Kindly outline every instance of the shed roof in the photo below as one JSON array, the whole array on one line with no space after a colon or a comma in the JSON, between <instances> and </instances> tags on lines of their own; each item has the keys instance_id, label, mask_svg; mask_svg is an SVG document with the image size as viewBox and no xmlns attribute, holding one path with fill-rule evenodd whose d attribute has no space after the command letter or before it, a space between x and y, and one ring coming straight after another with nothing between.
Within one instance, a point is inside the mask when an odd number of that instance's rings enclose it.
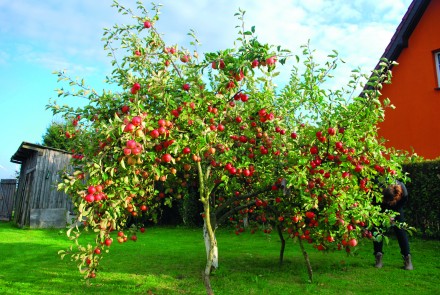
<instances>
[{"instance_id":1,"label":"shed roof","mask_svg":"<svg viewBox=\"0 0 440 295\"><path fill-rule=\"evenodd\" d=\"M67 151L50 147L37 144L35 144L27 142L22 142L20 146L13 156L11 158L11 162L13 163L22 164L24 160L28 158L29 156L35 152L41 152L44 150L52 150L60 152L60 153L69 154Z\"/></svg>"},{"instance_id":2,"label":"shed roof","mask_svg":"<svg viewBox=\"0 0 440 295\"><path fill-rule=\"evenodd\" d=\"M396 61L400 54L402 50L408 46L408 41L410 37L423 15L431 0L413 0L404 16L403 17L401 22L397 28L396 31L391 39L382 56L382 58L386 58L392 61Z\"/></svg>"}]
</instances>

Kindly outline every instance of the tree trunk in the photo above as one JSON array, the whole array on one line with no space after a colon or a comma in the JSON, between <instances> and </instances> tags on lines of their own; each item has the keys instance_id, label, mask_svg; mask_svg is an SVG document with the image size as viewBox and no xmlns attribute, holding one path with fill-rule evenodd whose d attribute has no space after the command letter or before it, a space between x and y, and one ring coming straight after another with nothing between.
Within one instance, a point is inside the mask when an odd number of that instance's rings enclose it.
<instances>
[{"instance_id":1,"label":"tree trunk","mask_svg":"<svg viewBox=\"0 0 440 295\"><path fill-rule=\"evenodd\" d=\"M249 219L247 213L246 215L243 219L243 226L244 228L248 228L249 224Z\"/></svg>"},{"instance_id":2,"label":"tree trunk","mask_svg":"<svg viewBox=\"0 0 440 295\"><path fill-rule=\"evenodd\" d=\"M282 230L280 225L277 225L277 231L281 242L281 246L279 260L279 267L280 265L280 268L283 263L284 254L285 246L285 241L284 237L282 233Z\"/></svg>"},{"instance_id":3,"label":"tree trunk","mask_svg":"<svg viewBox=\"0 0 440 295\"><path fill-rule=\"evenodd\" d=\"M203 230L205 245L207 253L207 260L205 268L203 275L204 282L207 294L209 295L213 295L214 293L211 287L210 280L210 273L218 267L218 253L217 242L215 236L215 232L212 226L211 221L210 211L209 205L209 201L205 202L203 201L205 216L205 220Z\"/></svg>"},{"instance_id":4,"label":"tree trunk","mask_svg":"<svg viewBox=\"0 0 440 295\"><path fill-rule=\"evenodd\" d=\"M309 282L312 283L313 281L313 273L309 258L307 252L306 252L304 247L303 242L300 238L299 240L299 244L305 260L306 262L308 272L309 276Z\"/></svg>"},{"instance_id":5,"label":"tree trunk","mask_svg":"<svg viewBox=\"0 0 440 295\"><path fill-rule=\"evenodd\" d=\"M215 229L216 221L215 214L211 215L210 206L210 192L207 186L207 182L209 177L210 171L210 165L207 169L206 174L204 174L200 162L197 162L197 164L199 175L199 185L200 201L202 202L204 210L204 223L203 232L206 250L207 252L207 261L205 269L205 275L208 276L210 275L212 270L218 267L218 255L217 242L215 236Z\"/></svg>"},{"instance_id":6,"label":"tree trunk","mask_svg":"<svg viewBox=\"0 0 440 295\"><path fill-rule=\"evenodd\" d=\"M210 276L205 274L205 272L203 272L203 276L204 284L206 289L207 295L214 295L214 293L211 286L210 281Z\"/></svg>"},{"instance_id":7,"label":"tree trunk","mask_svg":"<svg viewBox=\"0 0 440 295\"><path fill-rule=\"evenodd\" d=\"M208 261L210 259L211 245L210 236L207 229L206 220L205 220L203 228L203 234L205 245L206 252ZM213 232L214 241L213 245L212 258L211 256L212 264L212 268L217 270L218 266L218 249L217 242L215 236L215 232Z\"/></svg>"}]
</instances>

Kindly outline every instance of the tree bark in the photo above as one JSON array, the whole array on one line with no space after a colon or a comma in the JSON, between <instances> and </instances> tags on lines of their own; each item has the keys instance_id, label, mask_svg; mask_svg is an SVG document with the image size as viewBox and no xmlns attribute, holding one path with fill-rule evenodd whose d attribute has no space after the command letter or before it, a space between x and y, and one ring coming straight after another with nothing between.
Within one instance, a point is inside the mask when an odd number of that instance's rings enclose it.
<instances>
[{"instance_id":1,"label":"tree bark","mask_svg":"<svg viewBox=\"0 0 440 295\"><path fill-rule=\"evenodd\" d=\"M299 244L304 257L306 263L309 276L309 282L312 283L313 281L313 273L309 258L307 252L306 252L304 247L303 242L300 238L299 240Z\"/></svg>"},{"instance_id":2,"label":"tree bark","mask_svg":"<svg viewBox=\"0 0 440 295\"><path fill-rule=\"evenodd\" d=\"M217 242L215 236L215 231L213 226L211 222L210 199L210 191L207 186L207 182L209 177L210 171L210 165L207 169L206 174L203 173L203 170L200 162L197 162L197 165L199 177L199 183L200 201L202 202L204 210L204 233L205 247L207 247L207 262L205 268L205 278L211 274L212 270L218 267L218 255ZM214 217L214 222L216 222Z\"/></svg>"},{"instance_id":3,"label":"tree bark","mask_svg":"<svg viewBox=\"0 0 440 295\"><path fill-rule=\"evenodd\" d=\"M282 233L282 230L280 225L277 225L277 231L281 242L281 246L279 260L279 267L280 265L280 268L283 263L284 254L285 246L285 241L284 237Z\"/></svg>"},{"instance_id":4,"label":"tree bark","mask_svg":"<svg viewBox=\"0 0 440 295\"><path fill-rule=\"evenodd\" d=\"M206 252L208 261L210 259L211 245L210 236L207 229L206 220L205 220L203 228L203 233L205 245ZM215 236L215 231L213 234L214 243L211 260L212 260L212 268L217 270L218 266L218 249L217 242Z\"/></svg>"},{"instance_id":5,"label":"tree bark","mask_svg":"<svg viewBox=\"0 0 440 295\"><path fill-rule=\"evenodd\" d=\"M205 272L202 273L202 274L205 287L207 294L208 295L214 295L214 293L211 286L210 281L210 276L205 274Z\"/></svg>"}]
</instances>

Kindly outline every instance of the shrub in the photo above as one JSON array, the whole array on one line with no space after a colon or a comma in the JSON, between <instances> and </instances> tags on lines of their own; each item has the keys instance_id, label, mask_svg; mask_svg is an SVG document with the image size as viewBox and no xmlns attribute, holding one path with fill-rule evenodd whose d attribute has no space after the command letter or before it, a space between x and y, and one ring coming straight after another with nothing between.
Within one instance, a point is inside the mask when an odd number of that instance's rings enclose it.
<instances>
[{"instance_id":1,"label":"shrub","mask_svg":"<svg viewBox=\"0 0 440 295\"><path fill-rule=\"evenodd\" d=\"M410 196L408 204L406 208L406 216L407 222L421 231L423 237L432 238L440 238L440 159L432 161L426 161L408 164L404 165L404 171L408 173L412 181L407 183L407 188Z\"/></svg>"}]
</instances>

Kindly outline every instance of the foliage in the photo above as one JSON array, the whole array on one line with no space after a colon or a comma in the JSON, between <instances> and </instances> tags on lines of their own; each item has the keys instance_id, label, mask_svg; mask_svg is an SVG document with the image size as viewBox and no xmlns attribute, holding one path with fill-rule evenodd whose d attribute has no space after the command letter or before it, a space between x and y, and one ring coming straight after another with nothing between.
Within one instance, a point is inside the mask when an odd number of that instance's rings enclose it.
<instances>
[{"instance_id":1,"label":"foliage","mask_svg":"<svg viewBox=\"0 0 440 295\"><path fill-rule=\"evenodd\" d=\"M53 121L47 128L45 133L42 137L42 145L46 146L67 151L71 150L73 144L71 140L66 135L68 124L66 123L57 122Z\"/></svg>"},{"instance_id":2,"label":"foliage","mask_svg":"<svg viewBox=\"0 0 440 295\"><path fill-rule=\"evenodd\" d=\"M78 212L78 222L84 222L84 229L96 232L95 245L80 245L60 253L63 257L68 254L75 260L86 278L94 278L104 250L108 250L113 241L112 231L118 231L118 241L137 240L136 231L143 227L143 221L156 222L163 206L171 206L175 200L188 200L196 190L203 209L204 227L208 256L204 274L208 276L215 267L216 227L227 220L236 226L238 234L244 231L246 223L253 230L262 227L267 234L276 226L281 238L285 235L297 240L304 250L303 240L311 243L319 250L354 250L360 237L373 237L372 229L379 224L389 225L394 212L382 212L373 203L381 198L380 185L385 185L396 176L406 178L400 173L403 157L386 148L377 139L377 123L383 119L384 109L390 102L385 99L383 103L379 100L381 85L390 81L389 62L384 59L371 76L354 71L346 89L328 90L323 88L340 61L335 51L324 65L317 64L308 43L297 56L280 47L259 43L254 27L246 31L244 24L244 10L236 14L241 23L235 47L206 54L200 59L198 52L165 43L156 29L160 7L154 5L150 13L140 2L137 7L142 17L115 2L115 6L120 13L130 15L135 23L105 29L103 41L115 67L107 82L120 86L121 92L104 91L100 94L87 88L83 81L73 81L61 72L57 73L59 79L79 88L75 93L58 89L59 97L85 97L89 102L82 108L61 107L54 102L49 106L55 114L78 118L81 126L94 132L85 136L78 127L84 157L74 159L75 171L66 174L58 187L71 195ZM297 63L286 86L279 89L273 81L286 60L293 56ZM71 227L67 234L76 241L83 231L83 227ZM367 88L359 97L355 93L366 81ZM129 231L123 231L128 220L132 225ZM191 33L194 46L199 42ZM309 264L310 280L313 275Z\"/></svg>"},{"instance_id":3,"label":"foliage","mask_svg":"<svg viewBox=\"0 0 440 295\"><path fill-rule=\"evenodd\" d=\"M422 234L426 237L436 238L440 238L440 160L435 160L431 161L426 161L410 163L404 165L404 170L408 173L412 180L406 185L409 193L409 200L406 206L406 213L405 217L408 223L421 230Z\"/></svg>"}]
</instances>

